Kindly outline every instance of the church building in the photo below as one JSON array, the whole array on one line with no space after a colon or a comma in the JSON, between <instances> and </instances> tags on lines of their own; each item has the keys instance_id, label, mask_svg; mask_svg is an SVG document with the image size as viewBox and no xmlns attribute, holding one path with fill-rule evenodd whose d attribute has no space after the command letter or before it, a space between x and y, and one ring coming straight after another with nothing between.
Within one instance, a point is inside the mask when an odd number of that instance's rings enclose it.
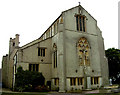
<instances>
[{"instance_id":1,"label":"church building","mask_svg":"<svg viewBox=\"0 0 120 95\"><path fill-rule=\"evenodd\" d=\"M2 65L3 74L2 75L3 84L10 88L14 88L15 82L15 73L17 72L17 68L22 65L23 70L27 70L41 72L45 78L45 84L49 83L51 87L51 90L59 90L59 92L64 92L73 90L92 89L99 88L102 86L108 85L108 63L105 54L104 43L104 39L103 39L101 30L99 29L97 25L97 21L80 5L78 6L77 6L62 12L61 14L50 26L39 38L27 44L20 47L19 44L19 33L18 35L17 33L15 38L10 38L9 45L9 52L10 53L5 56L3 56Z\"/></svg>"}]
</instances>

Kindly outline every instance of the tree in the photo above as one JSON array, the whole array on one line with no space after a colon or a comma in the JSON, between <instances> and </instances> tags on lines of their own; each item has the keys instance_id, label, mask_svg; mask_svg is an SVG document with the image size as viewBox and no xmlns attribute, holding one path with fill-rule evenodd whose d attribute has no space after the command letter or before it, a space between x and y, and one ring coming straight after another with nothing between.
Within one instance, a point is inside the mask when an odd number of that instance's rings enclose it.
<instances>
[{"instance_id":1,"label":"tree","mask_svg":"<svg viewBox=\"0 0 120 95\"><path fill-rule=\"evenodd\" d=\"M15 76L15 90L18 91L33 91L35 87L39 86L43 86L45 81L45 79L43 75L41 74L43 73L30 71L26 70L25 72L22 68L23 67L19 67L17 70L17 72Z\"/></svg>"},{"instance_id":2,"label":"tree","mask_svg":"<svg viewBox=\"0 0 120 95\"><path fill-rule=\"evenodd\" d=\"M109 77L112 78L114 84L115 83L120 83L120 50L118 49L112 48L110 48L106 50L105 53L108 60L109 70Z\"/></svg>"}]
</instances>

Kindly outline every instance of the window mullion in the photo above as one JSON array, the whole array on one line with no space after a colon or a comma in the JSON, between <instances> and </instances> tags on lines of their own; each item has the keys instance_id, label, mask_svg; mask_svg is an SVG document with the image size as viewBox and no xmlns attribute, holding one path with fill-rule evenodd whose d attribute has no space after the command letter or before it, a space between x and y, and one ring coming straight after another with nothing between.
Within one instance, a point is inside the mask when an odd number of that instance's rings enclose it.
<instances>
[{"instance_id":1,"label":"window mullion","mask_svg":"<svg viewBox=\"0 0 120 95\"><path fill-rule=\"evenodd\" d=\"M94 76L93 79L93 86L95 84L94 80Z\"/></svg>"},{"instance_id":2,"label":"window mullion","mask_svg":"<svg viewBox=\"0 0 120 95\"><path fill-rule=\"evenodd\" d=\"M42 50L42 57L43 55L43 48Z\"/></svg>"},{"instance_id":3,"label":"window mullion","mask_svg":"<svg viewBox=\"0 0 120 95\"><path fill-rule=\"evenodd\" d=\"M35 65L35 72L36 70L36 63Z\"/></svg>"},{"instance_id":4,"label":"window mullion","mask_svg":"<svg viewBox=\"0 0 120 95\"><path fill-rule=\"evenodd\" d=\"M31 71L33 71L33 64L31 64Z\"/></svg>"},{"instance_id":5,"label":"window mullion","mask_svg":"<svg viewBox=\"0 0 120 95\"><path fill-rule=\"evenodd\" d=\"M73 84L73 78L71 78L72 82L72 86Z\"/></svg>"},{"instance_id":6,"label":"window mullion","mask_svg":"<svg viewBox=\"0 0 120 95\"><path fill-rule=\"evenodd\" d=\"M80 32L80 22L79 19L80 21L80 16L78 16L78 28Z\"/></svg>"},{"instance_id":7,"label":"window mullion","mask_svg":"<svg viewBox=\"0 0 120 95\"><path fill-rule=\"evenodd\" d=\"M77 31L79 31L79 16L76 16L76 21Z\"/></svg>"},{"instance_id":8,"label":"window mullion","mask_svg":"<svg viewBox=\"0 0 120 95\"><path fill-rule=\"evenodd\" d=\"M83 17L81 15L81 19L82 31L83 33L83 23L84 25L83 21Z\"/></svg>"},{"instance_id":9,"label":"window mullion","mask_svg":"<svg viewBox=\"0 0 120 95\"><path fill-rule=\"evenodd\" d=\"M45 50L45 57L46 55L46 48Z\"/></svg>"},{"instance_id":10,"label":"window mullion","mask_svg":"<svg viewBox=\"0 0 120 95\"><path fill-rule=\"evenodd\" d=\"M54 58L55 62L55 68L56 66L56 51L54 52L55 54L55 60Z\"/></svg>"},{"instance_id":11,"label":"window mullion","mask_svg":"<svg viewBox=\"0 0 120 95\"><path fill-rule=\"evenodd\" d=\"M84 23L85 31L86 33L86 16L84 19Z\"/></svg>"},{"instance_id":12,"label":"window mullion","mask_svg":"<svg viewBox=\"0 0 120 95\"><path fill-rule=\"evenodd\" d=\"M75 78L75 85L77 85L77 78Z\"/></svg>"},{"instance_id":13,"label":"window mullion","mask_svg":"<svg viewBox=\"0 0 120 95\"><path fill-rule=\"evenodd\" d=\"M55 51L53 54L54 66L55 69Z\"/></svg>"},{"instance_id":14,"label":"window mullion","mask_svg":"<svg viewBox=\"0 0 120 95\"><path fill-rule=\"evenodd\" d=\"M57 50L55 54L56 58L56 68L57 66Z\"/></svg>"}]
</instances>

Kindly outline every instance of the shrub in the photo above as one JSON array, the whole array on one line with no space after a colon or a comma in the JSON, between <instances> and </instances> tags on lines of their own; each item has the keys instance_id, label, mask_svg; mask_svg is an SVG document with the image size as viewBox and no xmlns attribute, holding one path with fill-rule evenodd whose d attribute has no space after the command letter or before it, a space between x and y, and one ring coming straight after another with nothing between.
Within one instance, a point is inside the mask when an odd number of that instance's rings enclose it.
<instances>
[{"instance_id":1,"label":"shrub","mask_svg":"<svg viewBox=\"0 0 120 95\"><path fill-rule=\"evenodd\" d=\"M49 90L49 88L47 86L43 85L44 86L39 86L35 87L35 91L44 92L48 92Z\"/></svg>"},{"instance_id":2,"label":"shrub","mask_svg":"<svg viewBox=\"0 0 120 95\"><path fill-rule=\"evenodd\" d=\"M23 67L19 67L17 70L17 72L15 76L15 88L14 86L15 89L13 90L22 92L25 91L34 91L34 88L38 86L43 86L45 81L45 79L43 75L41 74L43 73L30 71L26 70L25 72L22 68Z\"/></svg>"}]
</instances>

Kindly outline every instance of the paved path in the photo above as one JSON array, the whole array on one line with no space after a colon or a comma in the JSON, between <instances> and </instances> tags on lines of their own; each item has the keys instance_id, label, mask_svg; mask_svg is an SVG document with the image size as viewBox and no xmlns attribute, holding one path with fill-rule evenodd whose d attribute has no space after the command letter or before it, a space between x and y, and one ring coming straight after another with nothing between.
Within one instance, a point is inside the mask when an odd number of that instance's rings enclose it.
<instances>
[{"instance_id":1,"label":"paved path","mask_svg":"<svg viewBox=\"0 0 120 95\"><path fill-rule=\"evenodd\" d=\"M82 93L66 93L52 92L52 91L47 93L43 93L35 92L22 92L27 94L28 93L30 93L34 95L34 94L38 95L36 94L41 95L85 95L91 93L99 93L99 90L93 90L89 91L82 91ZM14 92L9 89L3 88L1 89L0 87L0 92L4 92L8 93L6 92L13 93L21 93L19 92ZM104 94L107 95L109 95L109 93Z\"/></svg>"},{"instance_id":2,"label":"paved path","mask_svg":"<svg viewBox=\"0 0 120 95\"><path fill-rule=\"evenodd\" d=\"M54 92L50 92L46 95L85 95L85 93L81 93L75 92L77 93L73 92L75 93L67 93L69 92L64 93Z\"/></svg>"},{"instance_id":3,"label":"paved path","mask_svg":"<svg viewBox=\"0 0 120 95\"><path fill-rule=\"evenodd\" d=\"M84 91L83 93L62 93L56 92L50 91L52 92L45 93L33 92L32 91L31 94L38 94L41 95L39 94L44 95L85 95L87 92ZM13 93L21 93L19 92L14 92L9 89L5 88L1 88L3 89L0 89L0 92L5 92L8 93L6 92ZM90 92L93 93L97 92L96 93L98 92L96 91L92 92L94 91ZM30 93L30 92L22 92L25 93ZM88 93L90 93L89 91Z\"/></svg>"}]
</instances>

